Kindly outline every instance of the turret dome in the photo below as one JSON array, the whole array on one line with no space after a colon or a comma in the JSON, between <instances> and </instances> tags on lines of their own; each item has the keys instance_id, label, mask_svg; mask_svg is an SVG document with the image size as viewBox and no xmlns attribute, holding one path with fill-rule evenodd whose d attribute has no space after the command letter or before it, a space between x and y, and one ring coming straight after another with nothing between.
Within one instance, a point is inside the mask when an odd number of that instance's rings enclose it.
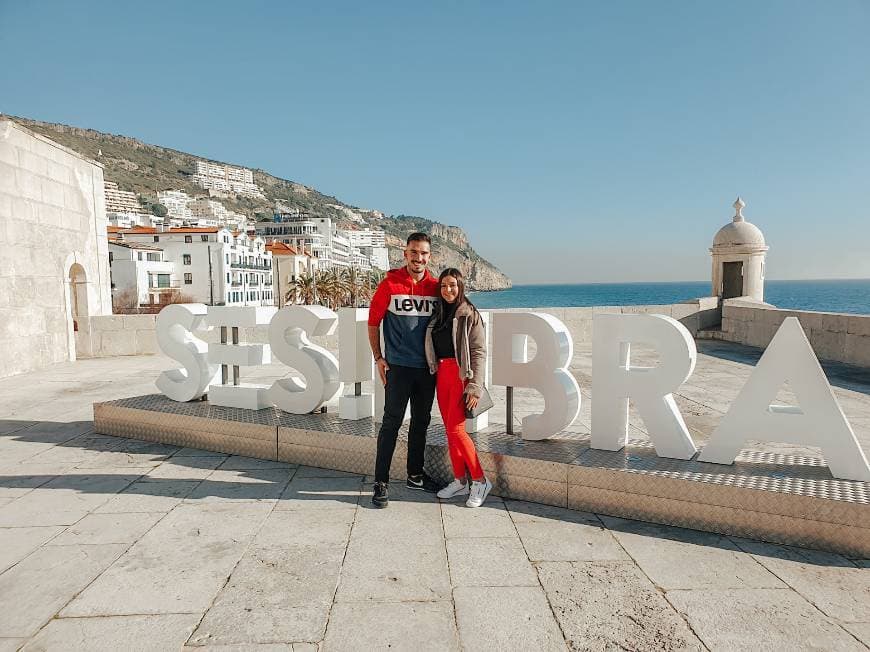
<instances>
[{"instance_id":1,"label":"turret dome","mask_svg":"<svg viewBox=\"0 0 870 652\"><path fill-rule=\"evenodd\" d=\"M753 224L746 221L742 213L745 203L738 197L733 205L736 211L733 221L720 229L715 236L713 242L713 247L746 247L754 249L759 248L766 248L765 239L760 229Z\"/></svg>"}]
</instances>

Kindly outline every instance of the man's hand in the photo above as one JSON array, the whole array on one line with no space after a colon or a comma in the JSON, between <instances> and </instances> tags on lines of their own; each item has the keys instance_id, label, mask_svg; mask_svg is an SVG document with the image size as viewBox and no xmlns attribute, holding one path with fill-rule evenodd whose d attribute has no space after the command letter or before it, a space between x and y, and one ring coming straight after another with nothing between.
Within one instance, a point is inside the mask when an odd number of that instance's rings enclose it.
<instances>
[{"instance_id":1,"label":"man's hand","mask_svg":"<svg viewBox=\"0 0 870 652\"><path fill-rule=\"evenodd\" d=\"M466 405L467 409L471 410L475 408L479 401L479 397L470 394L466 394Z\"/></svg>"},{"instance_id":2,"label":"man's hand","mask_svg":"<svg viewBox=\"0 0 870 652\"><path fill-rule=\"evenodd\" d=\"M386 360L382 357L376 361L376 363L378 374L383 385L386 386L386 373L389 369L389 366Z\"/></svg>"}]
</instances>

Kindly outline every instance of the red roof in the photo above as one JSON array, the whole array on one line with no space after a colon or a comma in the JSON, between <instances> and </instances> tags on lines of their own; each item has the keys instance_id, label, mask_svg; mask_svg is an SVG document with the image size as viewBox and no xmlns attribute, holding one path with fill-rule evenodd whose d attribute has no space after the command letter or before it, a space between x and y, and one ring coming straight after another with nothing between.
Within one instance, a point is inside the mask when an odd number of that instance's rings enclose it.
<instances>
[{"instance_id":1,"label":"red roof","mask_svg":"<svg viewBox=\"0 0 870 652\"><path fill-rule=\"evenodd\" d=\"M273 242L266 245L266 250L270 252L274 255L299 255L296 249L283 242Z\"/></svg>"}]
</instances>

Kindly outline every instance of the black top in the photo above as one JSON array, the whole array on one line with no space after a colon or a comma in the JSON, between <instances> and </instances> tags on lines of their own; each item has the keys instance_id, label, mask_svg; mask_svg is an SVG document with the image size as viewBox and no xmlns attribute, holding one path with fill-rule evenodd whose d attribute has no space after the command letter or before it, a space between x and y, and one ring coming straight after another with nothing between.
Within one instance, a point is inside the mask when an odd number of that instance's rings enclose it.
<instances>
[{"instance_id":1,"label":"black top","mask_svg":"<svg viewBox=\"0 0 870 652\"><path fill-rule=\"evenodd\" d=\"M439 315L444 319L438 321L435 325L432 332L435 355L437 359L456 358L455 348L453 340L453 322L456 310L456 302L452 304L447 304L443 306L446 309L443 315Z\"/></svg>"}]
</instances>

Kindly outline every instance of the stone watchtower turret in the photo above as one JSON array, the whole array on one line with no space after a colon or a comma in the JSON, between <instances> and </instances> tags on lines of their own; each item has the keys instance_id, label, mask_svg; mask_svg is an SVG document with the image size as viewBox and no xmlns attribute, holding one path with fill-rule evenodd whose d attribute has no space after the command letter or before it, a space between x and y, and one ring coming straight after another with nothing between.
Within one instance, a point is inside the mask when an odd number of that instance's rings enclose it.
<instances>
[{"instance_id":1,"label":"stone watchtower turret","mask_svg":"<svg viewBox=\"0 0 870 652\"><path fill-rule=\"evenodd\" d=\"M762 302L764 298L764 268L765 258L768 247L760 229L745 219L742 213L745 203L738 197L733 205L736 211L732 221L717 232L710 250L712 257L712 295L725 299L744 296Z\"/></svg>"}]
</instances>

